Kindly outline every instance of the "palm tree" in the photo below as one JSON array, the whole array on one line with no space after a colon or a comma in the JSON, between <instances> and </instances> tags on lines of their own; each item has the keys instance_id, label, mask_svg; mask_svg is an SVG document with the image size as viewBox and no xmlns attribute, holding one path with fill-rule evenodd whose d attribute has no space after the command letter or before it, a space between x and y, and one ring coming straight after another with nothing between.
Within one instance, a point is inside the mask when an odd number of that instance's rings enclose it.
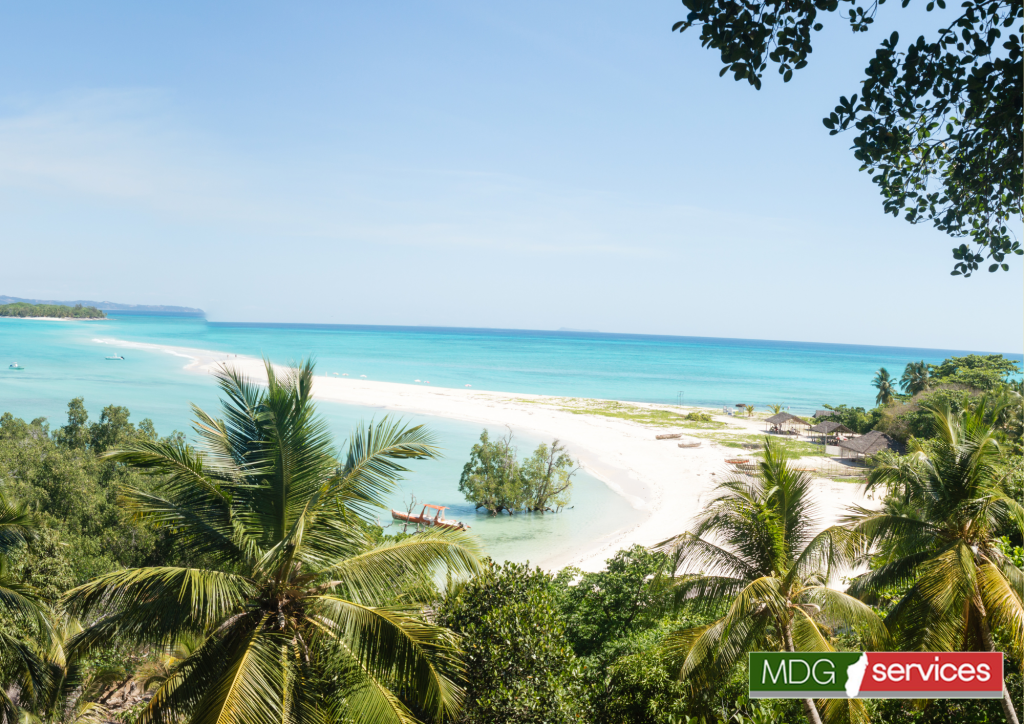
<instances>
[{"instance_id":1,"label":"palm tree","mask_svg":"<svg viewBox=\"0 0 1024 724\"><path fill-rule=\"evenodd\" d=\"M35 588L20 581L10 572L8 556L14 550L32 538L38 523L37 517L24 505L11 502L0 492L0 610L17 620L25 622L45 639L53 635L50 615L39 592ZM8 722L18 721L23 707L51 684L51 669L30 643L17 637L7 629L0 632L0 648L4 686L0 687L0 721Z\"/></svg>"},{"instance_id":2,"label":"palm tree","mask_svg":"<svg viewBox=\"0 0 1024 724\"><path fill-rule=\"evenodd\" d=\"M900 599L886 618L886 623L906 649L925 651L974 650L995 651L991 631L1001 629L1019 657L1024 651L1024 573L1003 554L996 541L1008 528L1024 532L1024 506L1006 494L994 465L1000 452L993 429L987 420L998 416L998 411L987 411L985 398L970 411L954 413L945 402L922 405L931 412L938 435L926 449L917 447L915 463L882 464L869 475L868 488L885 485L889 494L880 510L854 509L847 521L854 531L864 535L876 551L872 570L856 578L848 591L869 602L885 591L901 591ZM1016 724L1019 720L1004 686L1002 704L1007 721Z\"/></svg>"},{"instance_id":3,"label":"palm tree","mask_svg":"<svg viewBox=\"0 0 1024 724\"><path fill-rule=\"evenodd\" d=\"M773 414L778 414L783 411L785 405L779 404L771 404L766 406L771 410Z\"/></svg>"},{"instance_id":4,"label":"palm tree","mask_svg":"<svg viewBox=\"0 0 1024 724\"><path fill-rule=\"evenodd\" d=\"M755 405L744 405L744 408L748 416L748 417L752 417L754 413L755 409Z\"/></svg>"},{"instance_id":5,"label":"palm tree","mask_svg":"<svg viewBox=\"0 0 1024 724\"><path fill-rule=\"evenodd\" d=\"M896 395L896 391L891 376L883 366L877 371L872 384L878 389L878 393L876 397L876 405L884 405L889 403Z\"/></svg>"},{"instance_id":6,"label":"palm tree","mask_svg":"<svg viewBox=\"0 0 1024 724\"><path fill-rule=\"evenodd\" d=\"M72 638L82 630L80 623L66 618L54 627L54 635L44 656L50 675L47 685L36 692L34 698L25 708L19 721L30 722L34 724L104 724L111 720L111 712L96 700L110 684L114 684L125 675L121 667L107 667L86 666L74 656L69 656L67 647Z\"/></svg>"},{"instance_id":7,"label":"palm tree","mask_svg":"<svg viewBox=\"0 0 1024 724\"><path fill-rule=\"evenodd\" d=\"M142 722L369 722L415 722L417 713L445 720L461 706L458 651L452 634L423 620L418 602L433 595L435 578L445 570L459 577L479 568L475 543L462 531L433 530L403 539L378 541L366 519L379 509L403 471L403 460L434 458L438 452L433 437L420 426L408 427L386 420L355 431L341 460L336 458L326 422L316 414L312 400L313 364L307 361L281 379L267 361L267 388L225 367L216 376L224 396L222 420L193 406L202 452L182 443L136 442L108 457L136 468L167 476L157 491L126 490L124 503L141 518L171 530L185 552L204 567L154 567L114 571L68 592L62 601L70 615L94 622L71 642L73 652L82 653L114 636L130 644L169 647L198 637L202 641L160 685L144 712Z\"/></svg>"},{"instance_id":8,"label":"palm tree","mask_svg":"<svg viewBox=\"0 0 1024 724\"><path fill-rule=\"evenodd\" d=\"M814 534L818 508L810 496L811 477L790 467L776 441L766 437L764 457L755 476L729 479L717 486L718 496L697 516L694 530L659 544L659 548L671 554L673 570L684 572L674 583L678 600L688 601L705 612L723 615L710 624L674 632L664 642L668 659L680 662L679 677L701 687L709 687L724 679L745 653L756 650L832 651L828 629L838 626L859 628L872 646L880 646L887 636L883 623L865 603L830 587L831 580L862 550L859 537L838 525ZM861 701L827 700L821 703L827 720L862 721L867 718ZM802 703L809 723L820 724L821 720L815 701L806 698Z\"/></svg>"},{"instance_id":9,"label":"palm tree","mask_svg":"<svg viewBox=\"0 0 1024 724\"><path fill-rule=\"evenodd\" d=\"M929 369L927 363L923 361L908 363L902 376L900 382L900 387L905 394L915 395L927 390L930 384L929 373Z\"/></svg>"}]
</instances>

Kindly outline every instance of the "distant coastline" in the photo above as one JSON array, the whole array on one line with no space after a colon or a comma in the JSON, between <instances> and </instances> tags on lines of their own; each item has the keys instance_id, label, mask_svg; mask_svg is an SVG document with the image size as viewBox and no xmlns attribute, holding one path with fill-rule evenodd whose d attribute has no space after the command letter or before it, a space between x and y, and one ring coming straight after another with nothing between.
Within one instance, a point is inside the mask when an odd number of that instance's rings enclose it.
<instances>
[{"instance_id":1,"label":"distant coastline","mask_svg":"<svg viewBox=\"0 0 1024 724\"><path fill-rule=\"evenodd\" d=\"M0 318L34 319L39 320L97 320L106 318L105 313L96 307L79 305L74 306L45 304L31 304L18 302L16 303L0 305Z\"/></svg>"},{"instance_id":2,"label":"distant coastline","mask_svg":"<svg viewBox=\"0 0 1024 724\"><path fill-rule=\"evenodd\" d=\"M163 305L148 305L128 304L105 301L78 300L66 301L19 298L0 295L0 305L6 305L19 303L23 304L76 307L76 306L91 307L107 312L113 311L124 312L153 312L205 317L205 312L201 309L181 306Z\"/></svg>"}]
</instances>

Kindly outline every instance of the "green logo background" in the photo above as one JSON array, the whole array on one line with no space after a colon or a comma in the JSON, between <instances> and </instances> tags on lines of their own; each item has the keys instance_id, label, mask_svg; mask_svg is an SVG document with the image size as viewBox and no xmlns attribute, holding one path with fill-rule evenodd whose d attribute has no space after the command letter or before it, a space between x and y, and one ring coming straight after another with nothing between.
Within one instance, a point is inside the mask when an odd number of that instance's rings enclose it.
<instances>
[{"instance_id":1,"label":"green logo background","mask_svg":"<svg viewBox=\"0 0 1024 724\"><path fill-rule=\"evenodd\" d=\"M752 652L749 656L749 670L748 674L750 697L755 698L833 698L837 694L844 699L848 667L856 663L862 656L862 652L820 652L808 653Z\"/></svg>"}]
</instances>

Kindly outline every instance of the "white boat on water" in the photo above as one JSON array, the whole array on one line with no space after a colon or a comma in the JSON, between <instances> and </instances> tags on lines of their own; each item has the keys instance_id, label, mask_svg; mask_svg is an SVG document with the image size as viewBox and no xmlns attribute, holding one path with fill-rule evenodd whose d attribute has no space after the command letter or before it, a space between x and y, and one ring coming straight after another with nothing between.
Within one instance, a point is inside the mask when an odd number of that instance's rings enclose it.
<instances>
[{"instance_id":1,"label":"white boat on water","mask_svg":"<svg viewBox=\"0 0 1024 724\"><path fill-rule=\"evenodd\" d=\"M10 365L9 364L9 369L14 370L22 370L26 369L24 367L19 365L16 362Z\"/></svg>"},{"instance_id":2,"label":"white boat on water","mask_svg":"<svg viewBox=\"0 0 1024 724\"><path fill-rule=\"evenodd\" d=\"M116 356L108 356L104 359L109 360L118 360L122 361L126 359L122 356L118 356L114 355Z\"/></svg>"}]
</instances>

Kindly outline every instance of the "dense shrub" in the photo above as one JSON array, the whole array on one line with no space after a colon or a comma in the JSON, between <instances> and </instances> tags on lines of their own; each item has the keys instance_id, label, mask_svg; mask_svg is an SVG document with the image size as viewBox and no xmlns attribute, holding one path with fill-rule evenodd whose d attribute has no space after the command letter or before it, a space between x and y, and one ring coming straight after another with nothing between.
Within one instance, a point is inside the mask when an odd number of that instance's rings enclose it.
<instances>
[{"instance_id":1,"label":"dense shrub","mask_svg":"<svg viewBox=\"0 0 1024 724\"><path fill-rule=\"evenodd\" d=\"M462 635L467 677L466 706L459 721L465 724L566 724L589 721L589 705L582 662L574 654L566 638L564 622L560 614L550 575L522 564L506 563L502 567L490 562L484 571L466 583L451 588L437 606L437 622Z\"/></svg>"}]
</instances>

